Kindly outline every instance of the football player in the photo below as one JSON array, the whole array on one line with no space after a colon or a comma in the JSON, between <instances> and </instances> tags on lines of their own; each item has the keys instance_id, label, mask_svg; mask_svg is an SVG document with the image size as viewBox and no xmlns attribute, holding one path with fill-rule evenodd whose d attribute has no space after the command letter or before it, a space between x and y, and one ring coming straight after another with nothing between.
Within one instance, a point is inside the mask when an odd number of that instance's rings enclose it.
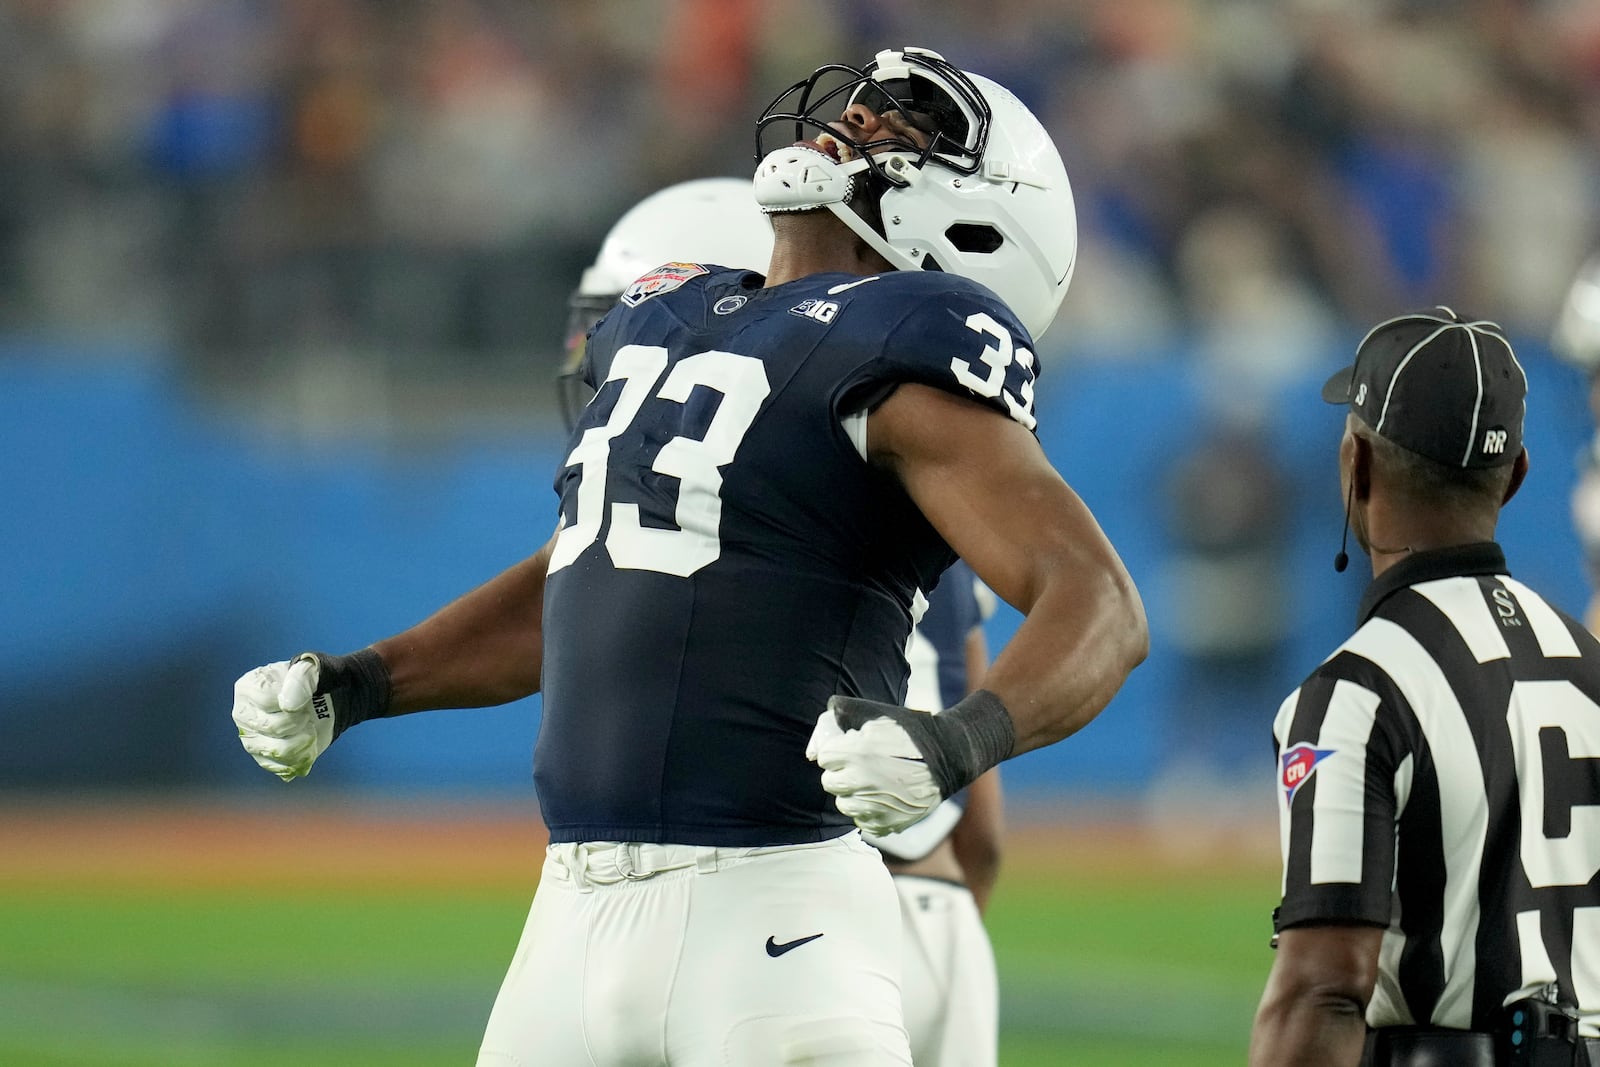
<instances>
[{"instance_id":1,"label":"football player","mask_svg":"<svg viewBox=\"0 0 1600 1067\"><path fill-rule=\"evenodd\" d=\"M997 1062L998 996L994 957L980 916L998 872L1002 805L998 769L993 769L904 832L866 839L882 852L900 898L905 936L902 996L913 1058L918 1065L976 1067ZM681 183L646 198L617 221L572 297L565 364L557 382L563 417L570 433L593 392L584 379L606 377L585 361L587 333L632 282L676 252L694 260L765 269L771 250L771 226L755 204L748 179L708 178ZM981 676L988 659L981 623L993 612L994 596L959 559L927 598L925 612L915 621L908 647L907 706L932 712L959 701Z\"/></svg>"},{"instance_id":2,"label":"football player","mask_svg":"<svg viewBox=\"0 0 1600 1067\"><path fill-rule=\"evenodd\" d=\"M993 954L980 915L998 872L1001 825L999 770L994 768L903 833L867 837L883 854L899 895L905 935L902 997L913 1060L924 1067L979 1067L996 1062L998 1038L998 989ZM696 260L765 268L771 252L771 226L755 204L749 180L714 178L684 182L646 198L617 221L572 298L566 361L557 386L569 433L593 393L586 380L604 380L607 374L587 361L586 334L633 280L668 258L674 248ZM993 612L994 596L959 559L924 601L926 608L915 621L908 647L907 707L934 712L961 699L983 674L988 658L981 622Z\"/></svg>"},{"instance_id":3,"label":"football player","mask_svg":"<svg viewBox=\"0 0 1600 1067\"><path fill-rule=\"evenodd\" d=\"M479 1064L547 1063L721 1065L910 1063L899 990L899 906L890 876L856 830L902 831L1002 760L1071 735L1103 708L1148 649L1143 607L1118 555L1035 439L1033 336L1051 323L1070 278L1077 244L1071 194L1059 154L1038 120L1005 89L924 49L885 50L863 69L831 64L787 90L761 118L755 190L776 239L767 274L678 259L637 278L587 338L594 388L556 481L561 513L555 536L534 557L407 631L346 656L309 652L241 678L234 709L247 751L285 778L304 773L335 736L365 719L544 695L533 771L551 842L527 924L485 1032ZM934 716L904 707L912 602L958 555L1025 618L977 691Z\"/></svg>"},{"instance_id":4,"label":"football player","mask_svg":"<svg viewBox=\"0 0 1600 1067\"><path fill-rule=\"evenodd\" d=\"M902 1001L913 1061L919 1067L993 1067L998 1056L998 986L994 956L981 917L1001 865L1002 803L998 768L993 768L904 831L883 836L864 835L883 855L900 898L903 924ZM915 623L907 653L910 669L906 706L933 712L954 704L978 685L989 660L982 624L995 608L994 595L958 559L927 598L927 609Z\"/></svg>"}]
</instances>

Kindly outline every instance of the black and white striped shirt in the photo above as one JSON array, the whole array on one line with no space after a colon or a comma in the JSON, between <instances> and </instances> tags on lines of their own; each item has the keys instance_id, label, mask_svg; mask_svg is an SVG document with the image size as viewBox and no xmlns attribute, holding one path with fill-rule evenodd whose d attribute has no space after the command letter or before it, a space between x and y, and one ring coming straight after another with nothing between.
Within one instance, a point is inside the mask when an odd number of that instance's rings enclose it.
<instances>
[{"instance_id":1,"label":"black and white striped shirt","mask_svg":"<svg viewBox=\"0 0 1600 1067\"><path fill-rule=\"evenodd\" d=\"M1490 1031L1505 1003L1558 984L1562 1001L1580 1007L1585 1035L1600 1036L1600 644L1577 622L1507 575L1500 546L1484 543L1412 555L1377 577L1362 600L1360 628L1282 704L1274 724L1284 878L1278 928L1323 922L1358 922L1384 926L1379 979L1367 1016L1372 1027L1414 1024Z\"/></svg>"}]
</instances>

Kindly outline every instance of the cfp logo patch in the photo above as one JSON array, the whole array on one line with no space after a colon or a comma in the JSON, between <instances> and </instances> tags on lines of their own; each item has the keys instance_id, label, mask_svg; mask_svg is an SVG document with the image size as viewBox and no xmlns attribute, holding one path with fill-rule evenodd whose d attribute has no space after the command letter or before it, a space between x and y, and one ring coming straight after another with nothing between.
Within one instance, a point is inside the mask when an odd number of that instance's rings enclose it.
<instances>
[{"instance_id":1,"label":"cfp logo patch","mask_svg":"<svg viewBox=\"0 0 1600 1067\"><path fill-rule=\"evenodd\" d=\"M1309 780L1317 765L1337 750L1319 749L1307 743L1298 743L1281 754L1281 783L1286 795L1286 802L1291 805L1299 789Z\"/></svg>"},{"instance_id":2,"label":"cfp logo patch","mask_svg":"<svg viewBox=\"0 0 1600 1067\"><path fill-rule=\"evenodd\" d=\"M683 262L669 262L644 275L628 286L621 296L621 302L627 306L634 307L651 298L675 290L693 278L709 273L708 269L698 264Z\"/></svg>"},{"instance_id":3,"label":"cfp logo patch","mask_svg":"<svg viewBox=\"0 0 1600 1067\"><path fill-rule=\"evenodd\" d=\"M790 313L825 324L830 324L838 313L840 305L833 301L812 298L805 300L796 306L790 309Z\"/></svg>"}]
</instances>

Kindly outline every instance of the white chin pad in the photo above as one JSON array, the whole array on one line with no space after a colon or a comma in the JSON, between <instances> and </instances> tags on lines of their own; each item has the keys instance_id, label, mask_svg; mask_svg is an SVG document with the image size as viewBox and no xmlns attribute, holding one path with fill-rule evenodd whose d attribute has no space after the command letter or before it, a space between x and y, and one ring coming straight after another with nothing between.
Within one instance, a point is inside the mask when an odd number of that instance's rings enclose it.
<instances>
[{"instance_id":1,"label":"white chin pad","mask_svg":"<svg viewBox=\"0 0 1600 1067\"><path fill-rule=\"evenodd\" d=\"M763 211L768 214L809 210L850 200L854 188L854 175L867 167L864 159L842 164L816 149L801 145L792 145L772 151L758 165L753 184L755 199Z\"/></svg>"}]
</instances>

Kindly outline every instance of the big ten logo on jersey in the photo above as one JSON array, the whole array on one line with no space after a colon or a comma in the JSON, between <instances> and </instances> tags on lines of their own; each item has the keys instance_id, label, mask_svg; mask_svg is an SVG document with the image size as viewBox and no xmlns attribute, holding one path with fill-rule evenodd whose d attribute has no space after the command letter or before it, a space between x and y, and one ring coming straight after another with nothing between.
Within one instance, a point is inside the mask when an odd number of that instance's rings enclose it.
<instances>
[{"instance_id":1,"label":"big ten logo on jersey","mask_svg":"<svg viewBox=\"0 0 1600 1067\"><path fill-rule=\"evenodd\" d=\"M1522 620L1518 615L1517 604L1508 590L1502 587L1492 588L1491 596L1495 604L1496 613L1500 623L1503 628L1523 626Z\"/></svg>"},{"instance_id":2,"label":"big ten logo on jersey","mask_svg":"<svg viewBox=\"0 0 1600 1067\"><path fill-rule=\"evenodd\" d=\"M988 368L986 374L979 374L973 362L959 357L952 358L950 367L957 381L976 395L990 399L999 398L1015 420L1031 431L1037 424L1034 409L1035 356L1030 349L1017 345L1008 330L987 313L982 311L971 314L965 321L966 327L982 336L987 342L977 360Z\"/></svg>"},{"instance_id":3,"label":"big ten logo on jersey","mask_svg":"<svg viewBox=\"0 0 1600 1067\"><path fill-rule=\"evenodd\" d=\"M790 313L825 324L831 324L840 309L840 305L834 301L810 298L790 309Z\"/></svg>"}]
</instances>

